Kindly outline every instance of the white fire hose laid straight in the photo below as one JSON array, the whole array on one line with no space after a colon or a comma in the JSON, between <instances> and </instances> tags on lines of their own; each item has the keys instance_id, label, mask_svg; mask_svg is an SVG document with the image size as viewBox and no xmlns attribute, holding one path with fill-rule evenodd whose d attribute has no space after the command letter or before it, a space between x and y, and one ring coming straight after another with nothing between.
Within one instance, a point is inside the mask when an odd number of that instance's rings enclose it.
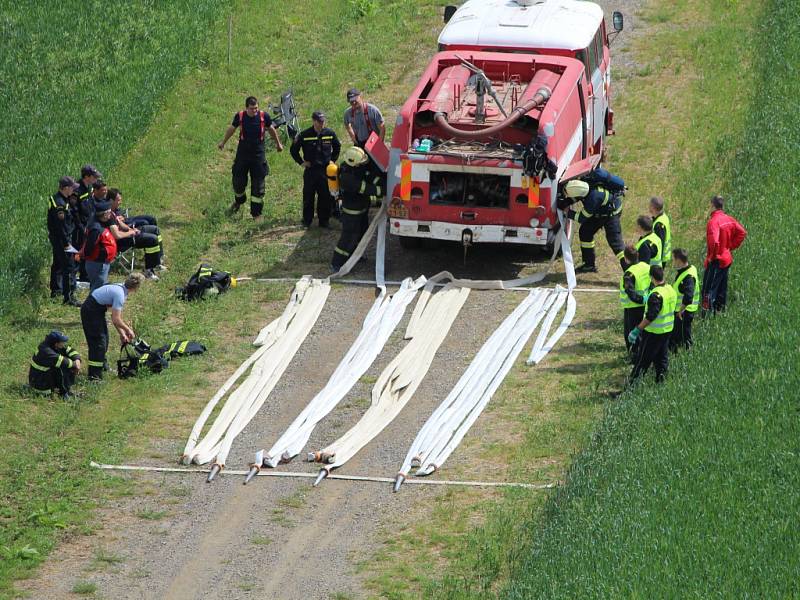
<instances>
[{"instance_id":1,"label":"white fire hose laid straight","mask_svg":"<svg viewBox=\"0 0 800 600\"><path fill-rule=\"evenodd\" d=\"M207 404L194 426L181 459L186 464L191 462L202 464L215 460L207 481L211 481L224 466L233 441L260 409L319 316L330 291L330 282L303 277L295 286L289 303L281 316L263 329L253 343L261 346L223 385ZM247 377L231 394L212 425L201 440L200 435L207 419L218 403L248 368L252 367Z\"/></svg>"},{"instance_id":2,"label":"white fire hose laid straight","mask_svg":"<svg viewBox=\"0 0 800 600\"><path fill-rule=\"evenodd\" d=\"M427 373L436 352L446 336L469 295L469 288L448 285L434 294L433 278L427 284L420 296L409 323L405 337L411 340L382 372L372 390L372 404L355 426L334 442L318 452L309 455L309 459L325 463L313 485L318 485L332 470L344 464L383 430L395 418L410 399Z\"/></svg>"},{"instance_id":3,"label":"white fire hose laid straight","mask_svg":"<svg viewBox=\"0 0 800 600\"><path fill-rule=\"evenodd\" d=\"M384 287L366 316L360 334L327 382L326 386L316 395L268 451L260 450L245 479L246 484L263 466L275 467L279 464L288 462L302 451L317 423L334 409L372 364L403 317L407 308L426 281L423 276L414 281L408 278L402 282L399 290L389 297Z\"/></svg>"}]
</instances>

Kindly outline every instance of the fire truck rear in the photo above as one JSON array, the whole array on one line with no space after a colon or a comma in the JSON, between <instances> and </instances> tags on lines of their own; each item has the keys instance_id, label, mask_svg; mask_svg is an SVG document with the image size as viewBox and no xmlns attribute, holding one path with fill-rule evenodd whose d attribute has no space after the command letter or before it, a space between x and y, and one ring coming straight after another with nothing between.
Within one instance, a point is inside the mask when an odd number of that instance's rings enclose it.
<instances>
[{"instance_id":1,"label":"fire truck rear","mask_svg":"<svg viewBox=\"0 0 800 600\"><path fill-rule=\"evenodd\" d=\"M466 245L484 242L527 244L545 246L552 244L558 227L555 205L558 182L587 172L599 163L606 135L611 133L613 114L608 105L610 84L608 43L602 11L597 5L579 0L470 0L458 9L445 10L448 24L439 37L440 52L434 56L399 114L392 139L388 171L390 231L408 248L427 238L456 241ZM614 13L615 30L622 30L622 16Z\"/></svg>"}]
</instances>

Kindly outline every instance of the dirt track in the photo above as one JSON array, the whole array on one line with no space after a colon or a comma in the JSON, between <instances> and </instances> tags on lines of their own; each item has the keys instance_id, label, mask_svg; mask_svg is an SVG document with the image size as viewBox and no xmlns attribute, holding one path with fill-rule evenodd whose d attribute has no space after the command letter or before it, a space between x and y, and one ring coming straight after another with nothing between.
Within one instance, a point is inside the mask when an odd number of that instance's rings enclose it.
<instances>
[{"instance_id":1,"label":"dirt track","mask_svg":"<svg viewBox=\"0 0 800 600\"><path fill-rule=\"evenodd\" d=\"M392 494L389 485L328 480L314 490L308 480L257 478L245 488L242 478L223 474L212 484L205 484L201 476L143 474L132 476L151 485L154 495L126 499L101 515L105 528L92 537L73 538L54 552L36 579L21 585L34 598L66 598L78 578L97 583L99 597L118 599L284 598L323 599L338 594L352 598L367 596L354 565L369 556L378 545L377 532L383 524L424 516L424 501L437 491L423 486L405 486L400 494ZM372 289L336 286L320 319L261 412L234 443L228 462L229 468L245 468L255 450L271 444L326 381L353 340L374 297ZM342 473L393 476L418 428L455 383L482 343L521 297L510 293L473 291L412 402L389 427L342 469ZM530 270L531 251L477 247L464 267L460 248L439 245L416 253L402 253L394 238L390 238L387 276L392 279L447 270L474 278L512 278ZM400 337L408 315L367 375L315 431L308 448L317 449L336 438L356 422L368 405L370 383L404 344ZM614 46L616 73L630 68L631 55L620 51L638 31L635 11L642 2L627 0L610 4L602 1L605 10L621 9L626 13L626 30ZM616 286L617 271L610 265L581 283ZM85 573L97 559L97 548L120 559ZM302 456L281 470L317 472L317 466L302 462ZM181 437L162 450L165 455L179 456L186 438ZM169 512L159 520L148 520L134 514L146 509ZM371 278L371 268L364 264L352 277ZM269 311L276 316L284 307L276 303ZM481 419L470 434L480 435ZM461 460L456 453L451 459L454 466ZM601 255L607 250L598 242ZM498 273L497 264L507 265Z\"/></svg>"}]
</instances>

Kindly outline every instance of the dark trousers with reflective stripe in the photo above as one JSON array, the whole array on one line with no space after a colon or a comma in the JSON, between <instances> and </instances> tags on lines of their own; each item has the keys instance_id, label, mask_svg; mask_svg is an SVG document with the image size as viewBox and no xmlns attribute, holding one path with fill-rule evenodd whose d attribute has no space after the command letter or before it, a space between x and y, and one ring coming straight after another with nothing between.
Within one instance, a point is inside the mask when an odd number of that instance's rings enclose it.
<instances>
[{"instance_id":1,"label":"dark trousers with reflective stripe","mask_svg":"<svg viewBox=\"0 0 800 600\"><path fill-rule=\"evenodd\" d=\"M326 225L330 219L332 207L332 198L329 191L327 178L325 167L318 165L314 165L304 170L303 179L303 210L302 221L305 226L310 226L313 220L315 211L315 201L316 203L316 213L318 217L320 225Z\"/></svg>"},{"instance_id":2,"label":"dark trousers with reflective stripe","mask_svg":"<svg viewBox=\"0 0 800 600\"><path fill-rule=\"evenodd\" d=\"M679 317L678 313L675 314L674 327L671 336L670 347L673 351L677 351L681 346L688 350L693 345L692 334L692 324L695 313L684 311L683 316Z\"/></svg>"},{"instance_id":3,"label":"dark trousers with reflective stripe","mask_svg":"<svg viewBox=\"0 0 800 600\"><path fill-rule=\"evenodd\" d=\"M363 213L356 215L348 214L344 209L341 216L342 232L340 238L334 250L332 260L332 267L338 270L348 259L357 246L367 229L369 224L368 209L364 209Z\"/></svg>"},{"instance_id":4,"label":"dark trousers with reflective stripe","mask_svg":"<svg viewBox=\"0 0 800 600\"><path fill-rule=\"evenodd\" d=\"M109 340L106 318L106 307L100 304L90 295L81 307L81 321L88 348L88 378L93 379L102 379L106 358Z\"/></svg>"},{"instance_id":5,"label":"dark trousers with reflective stripe","mask_svg":"<svg viewBox=\"0 0 800 600\"><path fill-rule=\"evenodd\" d=\"M646 373L651 365L655 366L656 382L661 383L666 375L668 369L670 333L655 334L650 332L644 331L641 335L639 340L636 361L629 379L633 380Z\"/></svg>"},{"instance_id":6,"label":"dark trousers with reflective stripe","mask_svg":"<svg viewBox=\"0 0 800 600\"><path fill-rule=\"evenodd\" d=\"M625 245L622 234L620 220L620 214L606 217L592 216L580 224L579 233L579 239L582 244L581 248L581 252L583 263L588 266L595 266L595 251L594 247L583 247L584 244L593 243L595 234L602 228L604 229L607 242L611 248L618 260L622 261L622 254Z\"/></svg>"},{"instance_id":7,"label":"dark trousers with reflective stripe","mask_svg":"<svg viewBox=\"0 0 800 600\"><path fill-rule=\"evenodd\" d=\"M628 352L633 352L632 347L634 349L628 340L628 336L633 329L640 323L644 315L644 306L629 308L624 309L624 336L626 347Z\"/></svg>"},{"instance_id":8,"label":"dark trousers with reflective stripe","mask_svg":"<svg viewBox=\"0 0 800 600\"><path fill-rule=\"evenodd\" d=\"M146 233L143 229L142 232L133 238L125 238L118 241L118 250L123 253L132 247L135 247L144 250L145 266L146 269L152 269L160 264L160 255L161 257L160 245L157 234L151 233Z\"/></svg>"},{"instance_id":9,"label":"dark trousers with reflective stripe","mask_svg":"<svg viewBox=\"0 0 800 600\"><path fill-rule=\"evenodd\" d=\"M248 176L250 181L251 194L250 211L252 216L258 216L262 214L265 191L265 179L269 173L269 168L265 157L258 155L250 157L241 156L237 153L232 169L232 184L236 203L242 205L245 201Z\"/></svg>"},{"instance_id":10,"label":"dark trousers with reflective stripe","mask_svg":"<svg viewBox=\"0 0 800 600\"><path fill-rule=\"evenodd\" d=\"M77 264L74 260L72 255L65 252L61 242L50 237L50 241L52 250L52 261L50 273L50 282L51 298L61 294L63 297L64 301L68 301L74 293L76 285L76 280Z\"/></svg>"},{"instance_id":11,"label":"dark trousers with reflective stripe","mask_svg":"<svg viewBox=\"0 0 800 600\"><path fill-rule=\"evenodd\" d=\"M40 371L31 366L29 372L29 385L34 389L38 391L45 392L57 391L62 395L66 395L69 391L75 380L74 372L63 364L59 367L52 367L45 371Z\"/></svg>"}]
</instances>

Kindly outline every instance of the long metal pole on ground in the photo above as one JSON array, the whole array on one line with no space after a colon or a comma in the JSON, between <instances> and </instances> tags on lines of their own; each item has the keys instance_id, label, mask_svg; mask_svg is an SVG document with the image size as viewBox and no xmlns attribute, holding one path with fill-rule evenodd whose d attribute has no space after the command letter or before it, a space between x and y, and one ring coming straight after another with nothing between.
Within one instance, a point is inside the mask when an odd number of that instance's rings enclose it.
<instances>
[{"instance_id":1,"label":"long metal pole on ground","mask_svg":"<svg viewBox=\"0 0 800 600\"><path fill-rule=\"evenodd\" d=\"M408 478L406 484L412 484L439 486L497 487L511 487L541 490L554 488L561 482L541 483L467 481ZM210 470L199 468L161 467L133 465L114 465L99 463L91 460L90 467L105 470L176 473L189 474L200 474L207 475ZM395 479L388 477L331 474L326 479L345 481L372 482L394 484ZM313 479L317 477L317 473L269 471L263 469L256 474L261 477L286 478L302 478ZM222 473L232 475L246 475L250 471L225 469Z\"/></svg>"}]
</instances>

